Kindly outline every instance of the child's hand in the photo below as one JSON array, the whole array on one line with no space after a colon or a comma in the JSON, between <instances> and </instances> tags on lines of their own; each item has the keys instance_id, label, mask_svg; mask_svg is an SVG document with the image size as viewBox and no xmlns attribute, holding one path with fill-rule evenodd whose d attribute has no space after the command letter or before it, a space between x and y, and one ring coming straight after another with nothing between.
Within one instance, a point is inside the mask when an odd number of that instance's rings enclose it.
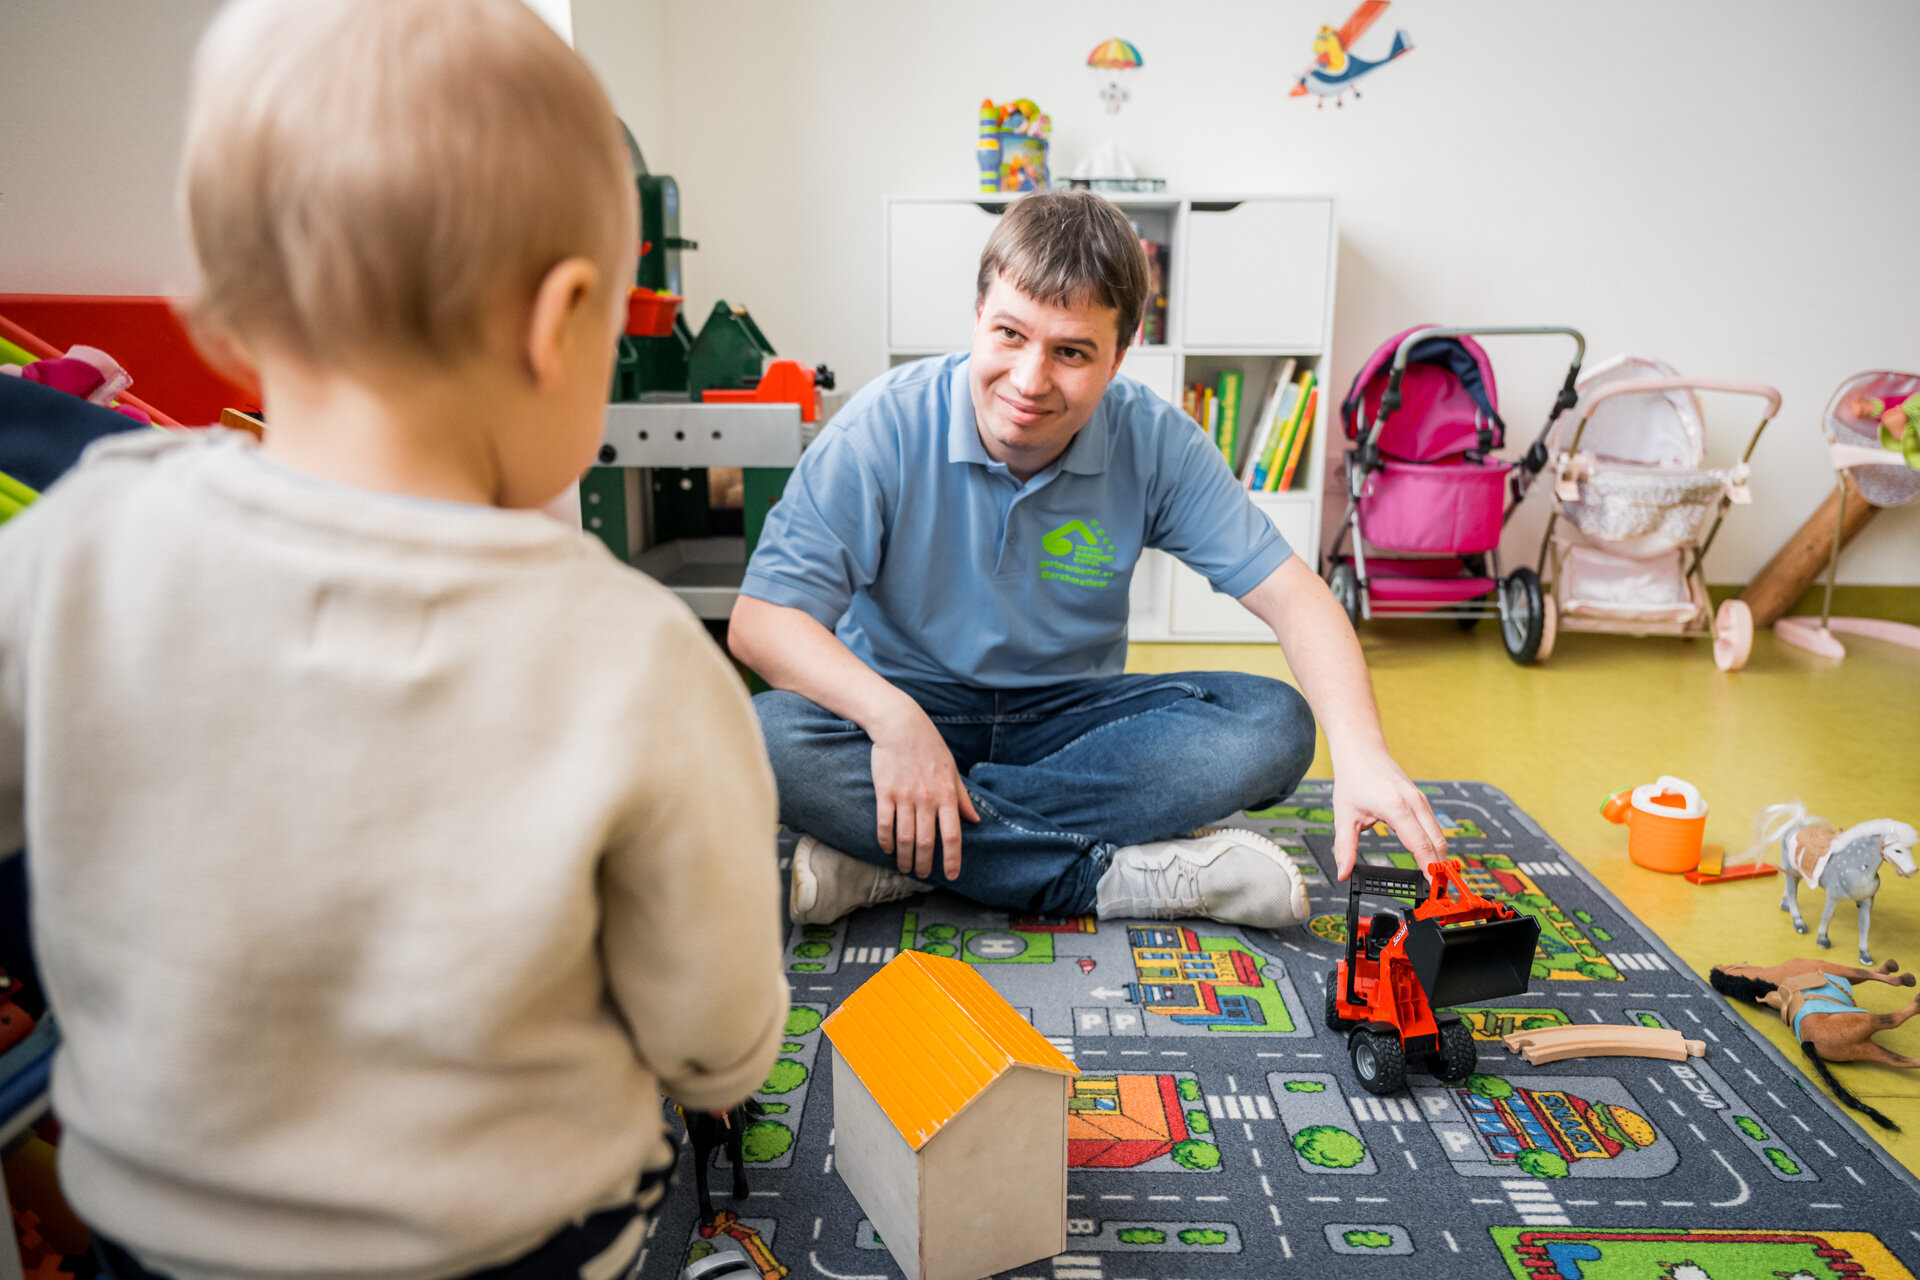
<instances>
[{"instance_id":1,"label":"child's hand","mask_svg":"<svg viewBox=\"0 0 1920 1280\"><path fill-rule=\"evenodd\" d=\"M1426 798L1382 748L1334 759L1335 856L1338 880L1347 881L1357 860L1358 835L1361 828L1383 820L1423 868L1446 854L1446 842Z\"/></svg>"}]
</instances>

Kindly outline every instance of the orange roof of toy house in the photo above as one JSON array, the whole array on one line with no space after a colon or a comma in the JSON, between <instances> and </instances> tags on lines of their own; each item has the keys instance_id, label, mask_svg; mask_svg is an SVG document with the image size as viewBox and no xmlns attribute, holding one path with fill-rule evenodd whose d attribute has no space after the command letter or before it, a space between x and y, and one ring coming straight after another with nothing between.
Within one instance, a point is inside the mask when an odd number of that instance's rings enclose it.
<instances>
[{"instance_id":1,"label":"orange roof of toy house","mask_svg":"<svg viewBox=\"0 0 1920 1280\"><path fill-rule=\"evenodd\" d=\"M1000 1076L1016 1065L1067 1075L1079 1075L1079 1070L966 963L914 951L902 952L847 998L823 1026L839 1053L911 1147L916 1151Z\"/></svg>"}]
</instances>

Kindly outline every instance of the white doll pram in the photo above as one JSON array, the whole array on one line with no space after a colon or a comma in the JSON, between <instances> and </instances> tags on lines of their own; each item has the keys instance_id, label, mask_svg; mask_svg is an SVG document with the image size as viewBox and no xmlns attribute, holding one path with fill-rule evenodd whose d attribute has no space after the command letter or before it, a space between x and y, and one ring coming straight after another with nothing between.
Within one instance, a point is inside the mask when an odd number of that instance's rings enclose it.
<instances>
[{"instance_id":1,"label":"white doll pram","mask_svg":"<svg viewBox=\"0 0 1920 1280\"><path fill-rule=\"evenodd\" d=\"M1682 377L1662 361L1623 355L1601 363L1579 382L1577 408L1557 425L1548 442L1555 505L1543 537L1539 573L1546 590L1546 629L1536 660L1548 658L1557 629L1637 635L1711 636L1719 668L1734 671L1746 662L1752 643L1752 615L1739 600L1726 601L1715 614L1708 599L1702 563L1729 505L1749 502L1747 463L1762 431L1779 408L1779 392L1765 384ZM1737 465L1724 470L1706 467L1705 426L1698 390L1761 397L1768 407Z\"/></svg>"}]
</instances>

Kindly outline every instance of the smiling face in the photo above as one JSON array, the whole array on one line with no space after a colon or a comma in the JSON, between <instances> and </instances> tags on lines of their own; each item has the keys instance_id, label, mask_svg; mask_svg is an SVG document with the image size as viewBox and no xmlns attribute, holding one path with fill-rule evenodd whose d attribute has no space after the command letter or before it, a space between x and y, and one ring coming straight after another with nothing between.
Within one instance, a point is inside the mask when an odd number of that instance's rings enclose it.
<instances>
[{"instance_id":1,"label":"smiling face","mask_svg":"<svg viewBox=\"0 0 1920 1280\"><path fill-rule=\"evenodd\" d=\"M1054 462L1091 418L1124 356L1118 337L1116 309L1086 298L1065 306L1032 300L1002 278L995 278L980 301L972 341L969 379L977 429L987 453L1023 480Z\"/></svg>"}]
</instances>

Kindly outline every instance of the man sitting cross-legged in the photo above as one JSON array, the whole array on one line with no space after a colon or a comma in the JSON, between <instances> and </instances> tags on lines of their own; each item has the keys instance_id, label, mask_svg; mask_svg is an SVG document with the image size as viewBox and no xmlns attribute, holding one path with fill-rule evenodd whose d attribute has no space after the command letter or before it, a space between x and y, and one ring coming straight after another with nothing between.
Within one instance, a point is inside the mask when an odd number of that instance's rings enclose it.
<instances>
[{"instance_id":1,"label":"man sitting cross-legged","mask_svg":"<svg viewBox=\"0 0 1920 1280\"><path fill-rule=\"evenodd\" d=\"M1206 434L1140 384L1117 376L1147 296L1147 268L1137 237L1117 207L1085 192L1032 195L1010 206L982 252L972 350L895 368L859 392L810 447L768 519L729 625L732 652L774 687L754 700L778 784L782 822L803 835L794 856L790 914L806 924L938 886L1013 912L1114 917L1203 917L1271 929L1303 921L1309 908L1300 872L1273 842L1245 830L1199 828L1241 809L1280 802L1299 782L1314 755L1316 713L1333 755L1339 875L1351 871L1360 825L1383 819L1424 863L1445 849L1428 804L1387 752L1359 646L1339 604L1254 505ZM1129 577L1145 547L1170 551L1271 626L1306 695L1275 679L1236 673L1124 674Z\"/></svg>"}]
</instances>

